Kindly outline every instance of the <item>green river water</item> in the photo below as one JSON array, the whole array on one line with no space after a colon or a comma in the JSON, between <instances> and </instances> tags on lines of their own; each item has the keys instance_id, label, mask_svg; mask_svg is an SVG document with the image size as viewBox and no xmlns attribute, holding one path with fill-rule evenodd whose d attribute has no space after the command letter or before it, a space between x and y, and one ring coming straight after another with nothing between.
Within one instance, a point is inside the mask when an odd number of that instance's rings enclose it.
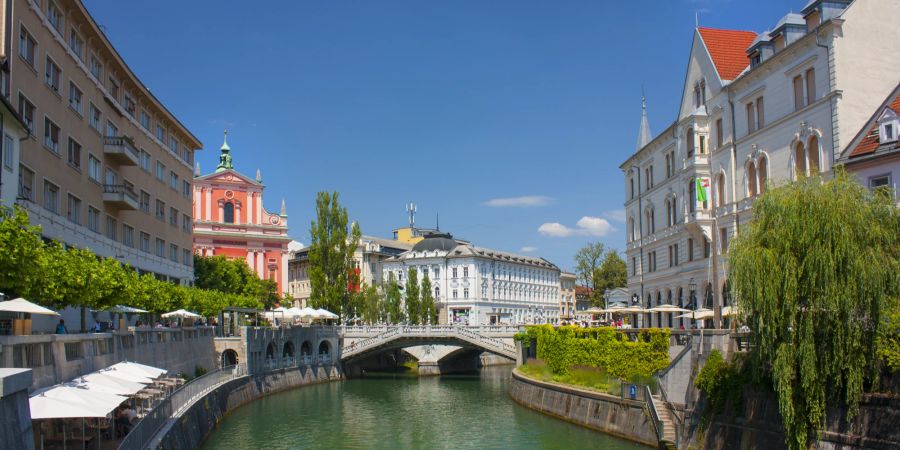
<instances>
[{"instance_id":1,"label":"green river water","mask_svg":"<svg viewBox=\"0 0 900 450\"><path fill-rule=\"evenodd\" d=\"M488 367L478 373L419 378L406 375L383 375L304 387L262 398L228 414L201 447L205 450L225 449L411 449L647 449L647 447L577 426L522 407L511 400L508 395L511 367Z\"/></svg>"}]
</instances>

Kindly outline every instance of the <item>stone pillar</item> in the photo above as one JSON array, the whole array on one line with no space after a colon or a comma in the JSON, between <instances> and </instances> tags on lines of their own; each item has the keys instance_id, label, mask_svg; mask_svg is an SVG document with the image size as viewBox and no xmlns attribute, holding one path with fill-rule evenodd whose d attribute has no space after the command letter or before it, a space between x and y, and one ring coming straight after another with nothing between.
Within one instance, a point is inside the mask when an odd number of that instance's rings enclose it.
<instances>
[{"instance_id":1,"label":"stone pillar","mask_svg":"<svg viewBox=\"0 0 900 450\"><path fill-rule=\"evenodd\" d=\"M34 440L28 394L28 389L32 383L32 369L0 368L0 417L4 418L0 422L0 448L34 450Z\"/></svg>"},{"instance_id":2,"label":"stone pillar","mask_svg":"<svg viewBox=\"0 0 900 450\"><path fill-rule=\"evenodd\" d=\"M204 200L205 216L202 218L207 221L212 221L211 210L211 206L212 200L211 191L210 187L205 189L205 202Z\"/></svg>"},{"instance_id":3,"label":"stone pillar","mask_svg":"<svg viewBox=\"0 0 900 450\"><path fill-rule=\"evenodd\" d=\"M252 192L247 192L247 199L246 218L245 223L250 224L254 224L253 218L252 216L254 208L254 203L253 199L254 195Z\"/></svg>"}]
</instances>

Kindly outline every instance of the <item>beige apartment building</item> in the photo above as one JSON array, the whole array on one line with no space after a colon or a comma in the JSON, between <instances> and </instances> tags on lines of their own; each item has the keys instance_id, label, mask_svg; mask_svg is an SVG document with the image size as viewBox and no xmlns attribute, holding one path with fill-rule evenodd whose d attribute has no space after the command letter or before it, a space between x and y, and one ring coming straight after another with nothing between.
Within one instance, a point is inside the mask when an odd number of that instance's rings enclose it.
<instances>
[{"instance_id":1,"label":"beige apartment building","mask_svg":"<svg viewBox=\"0 0 900 450\"><path fill-rule=\"evenodd\" d=\"M192 198L193 152L202 147L198 139L148 90L126 64L79 0L14 0L3 2L3 51L9 72L3 72L2 94L10 100L31 132L21 144L17 202L29 211L32 223L40 225L44 236L76 247L87 248L101 256L115 258L140 270L177 283L192 282Z\"/></svg>"}]
</instances>

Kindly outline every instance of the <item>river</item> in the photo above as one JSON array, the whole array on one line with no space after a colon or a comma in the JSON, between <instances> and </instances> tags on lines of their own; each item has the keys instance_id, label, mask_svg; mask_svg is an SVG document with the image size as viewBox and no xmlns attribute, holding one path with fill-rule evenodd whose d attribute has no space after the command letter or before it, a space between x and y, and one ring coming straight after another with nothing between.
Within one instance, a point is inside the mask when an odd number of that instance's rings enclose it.
<instances>
[{"instance_id":1,"label":"river","mask_svg":"<svg viewBox=\"0 0 900 450\"><path fill-rule=\"evenodd\" d=\"M528 409L513 402L507 394L511 367L488 367L474 374L419 378L406 375L381 375L304 387L262 398L228 414L201 447L205 450L220 449L228 450L273 448L322 449L555 449L647 449L647 447L577 426Z\"/></svg>"}]
</instances>

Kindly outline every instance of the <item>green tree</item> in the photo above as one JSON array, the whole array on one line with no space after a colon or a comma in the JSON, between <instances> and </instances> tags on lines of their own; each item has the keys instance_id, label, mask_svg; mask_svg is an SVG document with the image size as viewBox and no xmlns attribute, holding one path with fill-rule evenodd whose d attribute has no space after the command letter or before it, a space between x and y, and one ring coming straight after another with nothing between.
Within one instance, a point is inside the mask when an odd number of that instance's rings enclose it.
<instances>
[{"instance_id":1,"label":"green tree","mask_svg":"<svg viewBox=\"0 0 900 450\"><path fill-rule=\"evenodd\" d=\"M575 260L576 264L575 271L578 281L584 286L593 289L592 301L596 303L602 296L602 291L598 292L594 285L596 271L600 268L606 250L604 245L599 242L592 242L579 249L575 256Z\"/></svg>"},{"instance_id":2,"label":"green tree","mask_svg":"<svg viewBox=\"0 0 900 450\"><path fill-rule=\"evenodd\" d=\"M362 298L361 311L362 321L367 324L376 324L384 321L384 312L385 312L383 299L379 292L377 287L373 285L366 285L361 288Z\"/></svg>"},{"instance_id":3,"label":"green tree","mask_svg":"<svg viewBox=\"0 0 900 450\"><path fill-rule=\"evenodd\" d=\"M231 259L221 256L205 257L194 255L195 286L201 289L207 289L232 294L255 298L261 301L265 307L270 307L282 300L275 281L262 279L241 259Z\"/></svg>"},{"instance_id":4,"label":"green tree","mask_svg":"<svg viewBox=\"0 0 900 450\"><path fill-rule=\"evenodd\" d=\"M422 322L422 313L420 295L420 288L418 280L418 274L416 269L411 266L408 270L408 278L405 287L405 304L407 317L410 324L417 325Z\"/></svg>"},{"instance_id":5,"label":"green tree","mask_svg":"<svg viewBox=\"0 0 900 450\"><path fill-rule=\"evenodd\" d=\"M348 217L346 209L340 206L338 193L319 192L316 201L316 218L310 225L309 276L311 286L310 303L317 308L325 308L339 315L344 319L350 318L343 312L343 306L349 303L348 288L348 275L352 267L352 256L358 246L360 231L358 225L354 222L352 229L348 228Z\"/></svg>"},{"instance_id":6,"label":"green tree","mask_svg":"<svg viewBox=\"0 0 900 450\"><path fill-rule=\"evenodd\" d=\"M46 275L44 252L44 245L40 236L40 227L30 226L27 214L20 207L10 208L0 205L0 253L0 288L10 298L20 297L41 298L40 294L44 284L47 280Z\"/></svg>"},{"instance_id":7,"label":"green tree","mask_svg":"<svg viewBox=\"0 0 900 450\"><path fill-rule=\"evenodd\" d=\"M593 279L594 289L598 292L600 297L595 296L598 300L606 290L627 286L627 269L625 261L621 259L616 250L613 249L607 252L600 267L595 270Z\"/></svg>"},{"instance_id":8,"label":"green tree","mask_svg":"<svg viewBox=\"0 0 900 450\"><path fill-rule=\"evenodd\" d=\"M864 386L876 376L876 340L885 325L886 312L900 294L900 212L886 192L871 193L839 169L832 180L807 179L776 189L770 189L753 203L754 219L729 248L730 280L734 295L756 340L752 359L755 375L771 377L778 397L788 447L794 449L807 448L809 438L822 429L827 405L844 404L848 407L848 420L855 416Z\"/></svg>"},{"instance_id":9,"label":"green tree","mask_svg":"<svg viewBox=\"0 0 900 450\"><path fill-rule=\"evenodd\" d=\"M401 293L400 288L393 274L391 272L385 291L385 305L387 321L392 324L398 324L404 321L404 315L402 307Z\"/></svg>"},{"instance_id":10,"label":"green tree","mask_svg":"<svg viewBox=\"0 0 900 450\"><path fill-rule=\"evenodd\" d=\"M427 274L423 278L421 286L421 309L423 313L422 320L422 324L437 324L437 314L434 296L433 295L431 282Z\"/></svg>"}]
</instances>

